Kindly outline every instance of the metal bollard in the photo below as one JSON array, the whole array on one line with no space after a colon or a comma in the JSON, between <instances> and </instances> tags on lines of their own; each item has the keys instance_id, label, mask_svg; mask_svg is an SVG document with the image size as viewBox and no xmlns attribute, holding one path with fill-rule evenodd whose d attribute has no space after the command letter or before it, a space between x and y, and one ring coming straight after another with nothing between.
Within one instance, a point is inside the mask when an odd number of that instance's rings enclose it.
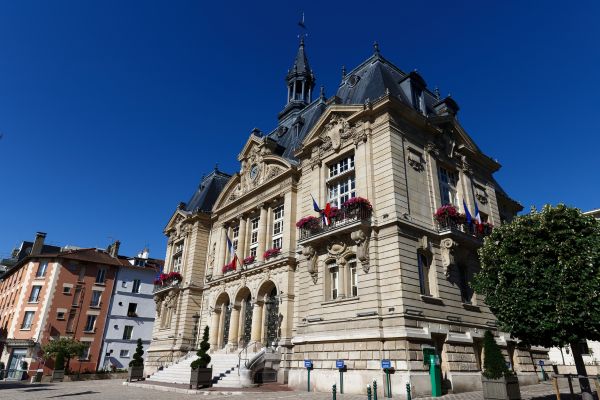
<instances>
[{"instance_id":1,"label":"metal bollard","mask_svg":"<svg viewBox=\"0 0 600 400\"><path fill-rule=\"evenodd\" d=\"M406 384L407 400L411 400L411 390L410 383L408 383Z\"/></svg>"},{"instance_id":2,"label":"metal bollard","mask_svg":"<svg viewBox=\"0 0 600 400\"><path fill-rule=\"evenodd\" d=\"M336 384L333 384L332 389L332 400L336 400Z\"/></svg>"},{"instance_id":3,"label":"metal bollard","mask_svg":"<svg viewBox=\"0 0 600 400\"><path fill-rule=\"evenodd\" d=\"M371 389L370 385L367 385L367 400L372 400L371 393Z\"/></svg>"},{"instance_id":4,"label":"metal bollard","mask_svg":"<svg viewBox=\"0 0 600 400\"><path fill-rule=\"evenodd\" d=\"M377 400L378 399L377 388L377 383L375 379L373 381L373 400Z\"/></svg>"}]
</instances>

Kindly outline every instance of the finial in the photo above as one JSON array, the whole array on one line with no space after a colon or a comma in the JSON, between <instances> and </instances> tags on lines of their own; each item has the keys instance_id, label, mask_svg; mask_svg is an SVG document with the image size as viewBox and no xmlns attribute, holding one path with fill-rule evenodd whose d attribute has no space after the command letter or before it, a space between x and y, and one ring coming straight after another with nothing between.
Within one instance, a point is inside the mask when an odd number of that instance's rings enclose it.
<instances>
[{"instance_id":1,"label":"finial","mask_svg":"<svg viewBox=\"0 0 600 400\"><path fill-rule=\"evenodd\" d=\"M388 96L390 95L390 90L387 86L385 89L385 95Z\"/></svg>"},{"instance_id":2,"label":"finial","mask_svg":"<svg viewBox=\"0 0 600 400\"><path fill-rule=\"evenodd\" d=\"M450 92L449 92L447 96L447 97L451 97L452 96Z\"/></svg>"},{"instance_id":3,"label":"finial","mask_svg":"<svg viewBox=\"0 0 600 400\"><path fill-rule=\"evenodd\" d=\"M345 78L347 73L346 72L346 68L344 64L342 67L342 76L343 80Z\"/></svg>"},{"instance_id":4,"label":"finial","mask_svg":"<svg viewBox=\"0 0 600 400\"><path fill-rule=\"evenodd\" d=\"M378 55L380 54L380 51L379 46L376 40L373 45L375 54Z\"/></svg>"},{"instance_id":5,"label":"finial","mask_svg":"<svg viewBox=\"0 0 600 400\"><path fill-rule=\"evenodd\" d=\"M217 172L219 171L218 167L218 163L215 163L214 171Z\"/></svg>"},{"instance_id":6,"label":"finial","mask_svg":"<svg viewBox=\"0 0 600 400\"><path fill-rule=\"evenodd\" d=\"M300 42L300 47L304 47L304 38L302 35Z\"/></svg>"},{"instance_id":7,"label":"finial","mask_svg":"<svg viewBox=\"0 0 600 400\"><path fill-rule=\"evenodd\" d=\"M321 85L320 88L320 99L325 99L325 89L323 85Z\"/></svg>"},{"instance_id":8,"label":"finial","mask_svg":"<svg viewBox=\"0 0 600 400\"><path fill-rule=\"evenodd\" d=\"M434 90L434 94L437 101L438 100L440 99L440 91L438 87L436 86Z\"/></svg>"}]
</instances>

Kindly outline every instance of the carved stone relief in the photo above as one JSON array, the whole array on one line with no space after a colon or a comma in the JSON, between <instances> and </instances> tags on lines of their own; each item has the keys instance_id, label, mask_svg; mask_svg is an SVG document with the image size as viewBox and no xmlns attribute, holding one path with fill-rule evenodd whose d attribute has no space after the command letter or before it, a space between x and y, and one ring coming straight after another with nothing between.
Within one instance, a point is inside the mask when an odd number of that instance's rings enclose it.
<instances>
[{"instance_id":1,"label":"carved stone relief","mask_svg":"<svg viewBox=\"0 0 600 400\"><path fill-rule=\"evenodd\" d=\"M450 276L450 269L455 263L455 251L458 244L453 239L447 238L441 241L440 245L441 247L442 265L444 268L444 272L447 278Z\"/></svg>"},{"instance_id":2,"label":"carved stone relief","mask_svg":"<svg viewBox=\"0 0 600 400\"><path fill-rule=\"evenodd\" d=\"M357 247L356 255L362 266L365 273L368 273L370 267L369 252L369 248L370 232L363 229L360 229L351 233L351 239L356 243Z\"/></svg>"},{"instance_id":3,"label":"carved stone relief","mask_svg":"<svg viewBox=\"0 0 600 400\"><path fill-rule=\"evenodd\" d=\"M311 246L304 246L302 250L302 254L306 257L307 262L307 270L311 276L316 285L318 278L317 253L315 248Z\"/></svg>"},{"instance_id":4,"label":"carved stone relief","mask_svg":"<svg viewBox=\"0 0 600 400\"><path fill-rule=\"evenodd\" d=\"M422 156L421 153L409 148L407 152L407 162L415 171L420 172L424 170L424 161Z\"/></svg>"}]
</instances>

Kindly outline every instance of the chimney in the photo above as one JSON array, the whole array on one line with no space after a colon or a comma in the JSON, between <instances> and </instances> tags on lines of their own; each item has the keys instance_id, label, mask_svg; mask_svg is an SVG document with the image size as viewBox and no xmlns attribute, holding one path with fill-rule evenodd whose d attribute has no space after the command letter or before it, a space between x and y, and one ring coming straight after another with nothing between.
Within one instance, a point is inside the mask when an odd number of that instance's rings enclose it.
<instances>
[{"instance_id":1,"label":"chimney","mask_svg":"<svg viewBox=\"0 0 600 400\"><path fill-rule=\"evenodd\" d=\"M46 237L46 233L42 232L37 232L36 235L35 239L30 255L33 256L41 254L44 243L45 237Z\"/></svg>"},{"instance_id":2,"label":"chimney","mask_svg":"<svg viewBox=\"0 0 600 400\"><path fill-rule=\"evenodd\" d=\"M110 256L114 258L115 258L118 256L120 244L120 241L116 240L114 243L109 246L108 251Z\"/></svg>"}]
</instances>

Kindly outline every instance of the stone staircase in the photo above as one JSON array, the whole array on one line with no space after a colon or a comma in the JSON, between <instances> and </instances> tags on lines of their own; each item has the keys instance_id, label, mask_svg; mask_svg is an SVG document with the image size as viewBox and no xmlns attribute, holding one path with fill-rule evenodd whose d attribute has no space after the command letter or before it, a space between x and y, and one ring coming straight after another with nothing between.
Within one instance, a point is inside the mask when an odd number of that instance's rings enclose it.
<instances>
[{"instance_id":1,"label":"stone staircase","mask_svg":"<svg viewBox=\"0 0 600 400\"><path fill-rule=\"evenodd\" d=\"M213 386L222 387L242 387L237 370L238 366L238 354L212 353L211 355L211 361L210 365L213 369ZM153 382L157 382L183 384L190 385L191 369L190 365L197 357L195 352L190 352L184 357L174 363L150 376L146 381Z\"/></svg>"}]
</instances>

